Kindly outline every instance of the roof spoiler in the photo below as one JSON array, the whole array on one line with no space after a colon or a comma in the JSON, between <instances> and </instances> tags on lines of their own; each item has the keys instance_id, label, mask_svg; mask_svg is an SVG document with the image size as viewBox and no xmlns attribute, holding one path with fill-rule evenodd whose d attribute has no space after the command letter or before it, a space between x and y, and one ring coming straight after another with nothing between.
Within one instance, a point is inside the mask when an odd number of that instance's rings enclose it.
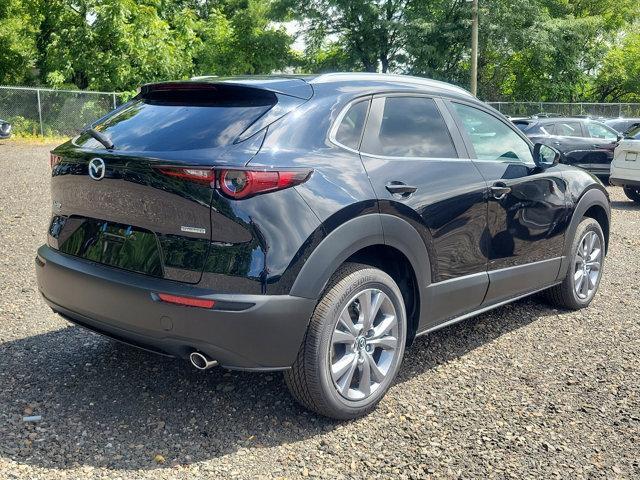
<instances>
[{"instance_id":1,"label":"roof spoiler","mask_svg":"<svg viewBox=\"0 0 640 480\"><path fill-rule=\"evenodd\" d=\"M228 78L218 77L198 77L187 81L175 81L145 84L141 87L139 92L143 97L153 92L164 91L186 91L193 90L201 91L210 89L214 91L227 89L231 91L236 90L252 90L256 93L261 92L267 92L294 97L300 99L307 100L311 98L313 94L313 89L311 85L305 81L299 78L275 77L232 77Z\"/></svg>"}]
</instances>

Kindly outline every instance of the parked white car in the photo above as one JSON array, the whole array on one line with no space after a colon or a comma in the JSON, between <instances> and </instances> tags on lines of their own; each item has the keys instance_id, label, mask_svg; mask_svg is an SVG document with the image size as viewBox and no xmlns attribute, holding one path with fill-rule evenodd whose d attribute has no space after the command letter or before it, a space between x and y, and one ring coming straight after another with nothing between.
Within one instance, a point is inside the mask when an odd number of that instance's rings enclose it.
<instances>
[{"instance_id":1,"label":"parked white car","mask_svg":"<svg viewBox=\"0 0 640 480\"><path fill-rule=\"evenodd\" d=\"M618 186L622 186L627 197L637 203L640 203L640 126L638 126L627 132L623 140L621 140L615 150L613 161L611 165L610 184Z\"/></svg>"}]
</instances>

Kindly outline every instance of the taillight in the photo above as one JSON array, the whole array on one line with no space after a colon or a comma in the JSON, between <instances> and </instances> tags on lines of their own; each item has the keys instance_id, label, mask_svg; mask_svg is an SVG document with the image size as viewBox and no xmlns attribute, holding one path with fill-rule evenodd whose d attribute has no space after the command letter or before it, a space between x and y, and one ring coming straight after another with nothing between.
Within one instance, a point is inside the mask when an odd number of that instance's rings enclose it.
<instances>
[{"instance_id":1,"label":"taillight","mask_svg":"<svg viewBox=\"0 0 640 480\"><path fill-rule=\"evenodd\" d=\"M177 167L158 167L159 171L164 174L170 176L202 184L208 184L212 186L215 180L215 173L213 169L207 168Z\"/></svg>"},{"instance_id":2,"label":"taillight","mask_svg":"<svg viewBox=\"0 0 640 480\"><path fill-rule=\"evenodd\" d=\"M298 185L306 181L309 177L311 172L307 170L301 171L284 171L272 170L266 171L244 170L221 170L219 176L218 187L223 194L234 199L242 199L259 194L284 189Z\"/></svg>"},{"instance_id":3,"label":"taillight","mask_svg":"<svg viewBox=\"0 0 640 480\"><path fill-rule=\"evenodd\" d=\"M178 305L194 307L205 308L211 309L215 305L215 301L213 300L191 297L179 296L170 294L162 293L158 293L157 295L160 300L164 302Z\"/></svg>"},{"instance_id":4,"label":"taillight","mask_svg":"<svg viewBox=\"0 0 640 480\"><path fill-rule=\"evenodd\" d=\"M52 153L50 153L50 168L52 169L61 162L62 158L61 156L56 155Z\"/></svg>"},{"instance_id":5,"label":"taillight","mask_svg":"<svg viewBox=\"0 0 640 480\"><path fill-rule=\"evenodd\" d=\"M161 166L155 168L160 172L166 175L216 188L226 196L238 200L247 198L255 195L289 188L300 184L306 181L312 172L311 170L251 170L233 169L215 170L210 168L188 167Z\"/></svg>"}]
</instances>

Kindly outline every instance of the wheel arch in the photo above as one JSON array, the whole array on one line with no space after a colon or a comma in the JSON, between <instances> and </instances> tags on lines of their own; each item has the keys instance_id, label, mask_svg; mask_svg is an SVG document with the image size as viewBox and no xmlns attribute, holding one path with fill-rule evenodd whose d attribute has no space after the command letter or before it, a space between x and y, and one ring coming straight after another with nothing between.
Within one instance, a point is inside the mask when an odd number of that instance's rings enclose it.
<instances>
[{"instance_id":1,"label":"wheel arch","mask_svg":"<svg viewBox=\"0 0 640 480\"><path fill-rule=\"evenodd\" d=\"M610 224L610 202L605 192L599 188L595 187L585 192L576 203L570 222L565 235L564 248L564 256L559 273L558 280L563 279L568 270L571 254L570 249L578 226L584 217L592 218L598 222L602 228L605 239L605 255L608 251L609 246Z\"/></svg>"},{"instance_id":2,"label":"wheel arch","mask_svg":"<svg viewBox=\"0 0 640 480\"><path fill-rule=\"evenodd\" d=\"M399 284L403 283L402 273L409 275L406 286L411 289L416 298L407 309L409 334L407 338L411 340L418 324L424 302L426 288L431 282L431 265L427 248L420 234L407 221L395 216L383 214L368 214L351 219L334 230L320 243L306 261L293 284L290 295L316 299L320 298L330 279L343 263L354 261L374 266L385 271Z\"/></svg>"}]
</instances>

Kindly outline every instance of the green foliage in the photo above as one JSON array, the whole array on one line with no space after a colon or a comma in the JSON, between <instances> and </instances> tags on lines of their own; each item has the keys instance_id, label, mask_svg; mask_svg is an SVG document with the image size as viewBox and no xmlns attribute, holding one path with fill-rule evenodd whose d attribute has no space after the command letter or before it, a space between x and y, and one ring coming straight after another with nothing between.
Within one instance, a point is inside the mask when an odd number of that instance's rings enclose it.
<instances>
[{"instance_id":1,"label":"green foliage","mask_svg":"<svg viewBox=\"0 0 640 480\"><path fill-rule=\"evenodd\" d=\"M36 37L38 18L22 0L0 0L0 84L28 83L33 75L33 70L37 54L36 47Z\"/></svg>"},{"instance_id":2,"label":"green foliage","mask_svg":"<svg viewBox=\"0 0 640 480\"><path fill-rule=\"evenodd\" d=\"M620 31L640 14L640 4L634 0L480 0L479 97L488 100L576 101L593 98L594 82L601 68L618 66L624 55L629 76L626 90L633 89L633 69L629 55L634 49L626 45L625 54L608 53ZM338 67L347 70L391 71L429 77L468 86L470 82L470 3L463 0L276 0L273 13L284 19L296 19L303 22L308 43L307 58L301 65L301 69L314 72Z\"/></svg>"},{"instance_id":3,"label":"green foliage","mask_svg":"<svg viewBox=\"0 0 640 480\"><path fill-rule=\"evenodd\" d=\"M0 82L16 84L42 84L56 88L66 87L110 91L130 91L144 83L206 74L227 75L265 73L284 68L291 63L290 48L293 39L283 30L273 27L267 15L269 3L253 0L200 1L170 0L2 0L10 3L0 6Z\"/></svg>"},{"instance_id":4,"label":"green foliage","mask_svg":"<svg viewBox=\"0 0 640 480\"><path fill-rule=\"evenodd\" d=\"M640 102L640 32L637 25L624 36L620 42L607 52L602 65L594 82L594 93L596 100L604 102Z\"/></svg>"},{"instance_id":5,"label":"green foliage","mask_svg":"<svg viewBox=\"0 0 640 480\"><path fill-rule=\"evenodd\" d=\"M387 71L425 76L467 86L470 81L470 3L462 0L53 0L0 0L0 83L46 85L55 88L73 88L133 92L141 83L203 75L263 74L290 69L306 72L348 71ZM636 21L640 15L640 4L635 0L480 0L479 96L486 100L533 100L537 101L622 100L640 99L640 38ZM306 44L305 52L291 52L292 39L275 21L297 20Z\"/></svg>"}]
</instances>

